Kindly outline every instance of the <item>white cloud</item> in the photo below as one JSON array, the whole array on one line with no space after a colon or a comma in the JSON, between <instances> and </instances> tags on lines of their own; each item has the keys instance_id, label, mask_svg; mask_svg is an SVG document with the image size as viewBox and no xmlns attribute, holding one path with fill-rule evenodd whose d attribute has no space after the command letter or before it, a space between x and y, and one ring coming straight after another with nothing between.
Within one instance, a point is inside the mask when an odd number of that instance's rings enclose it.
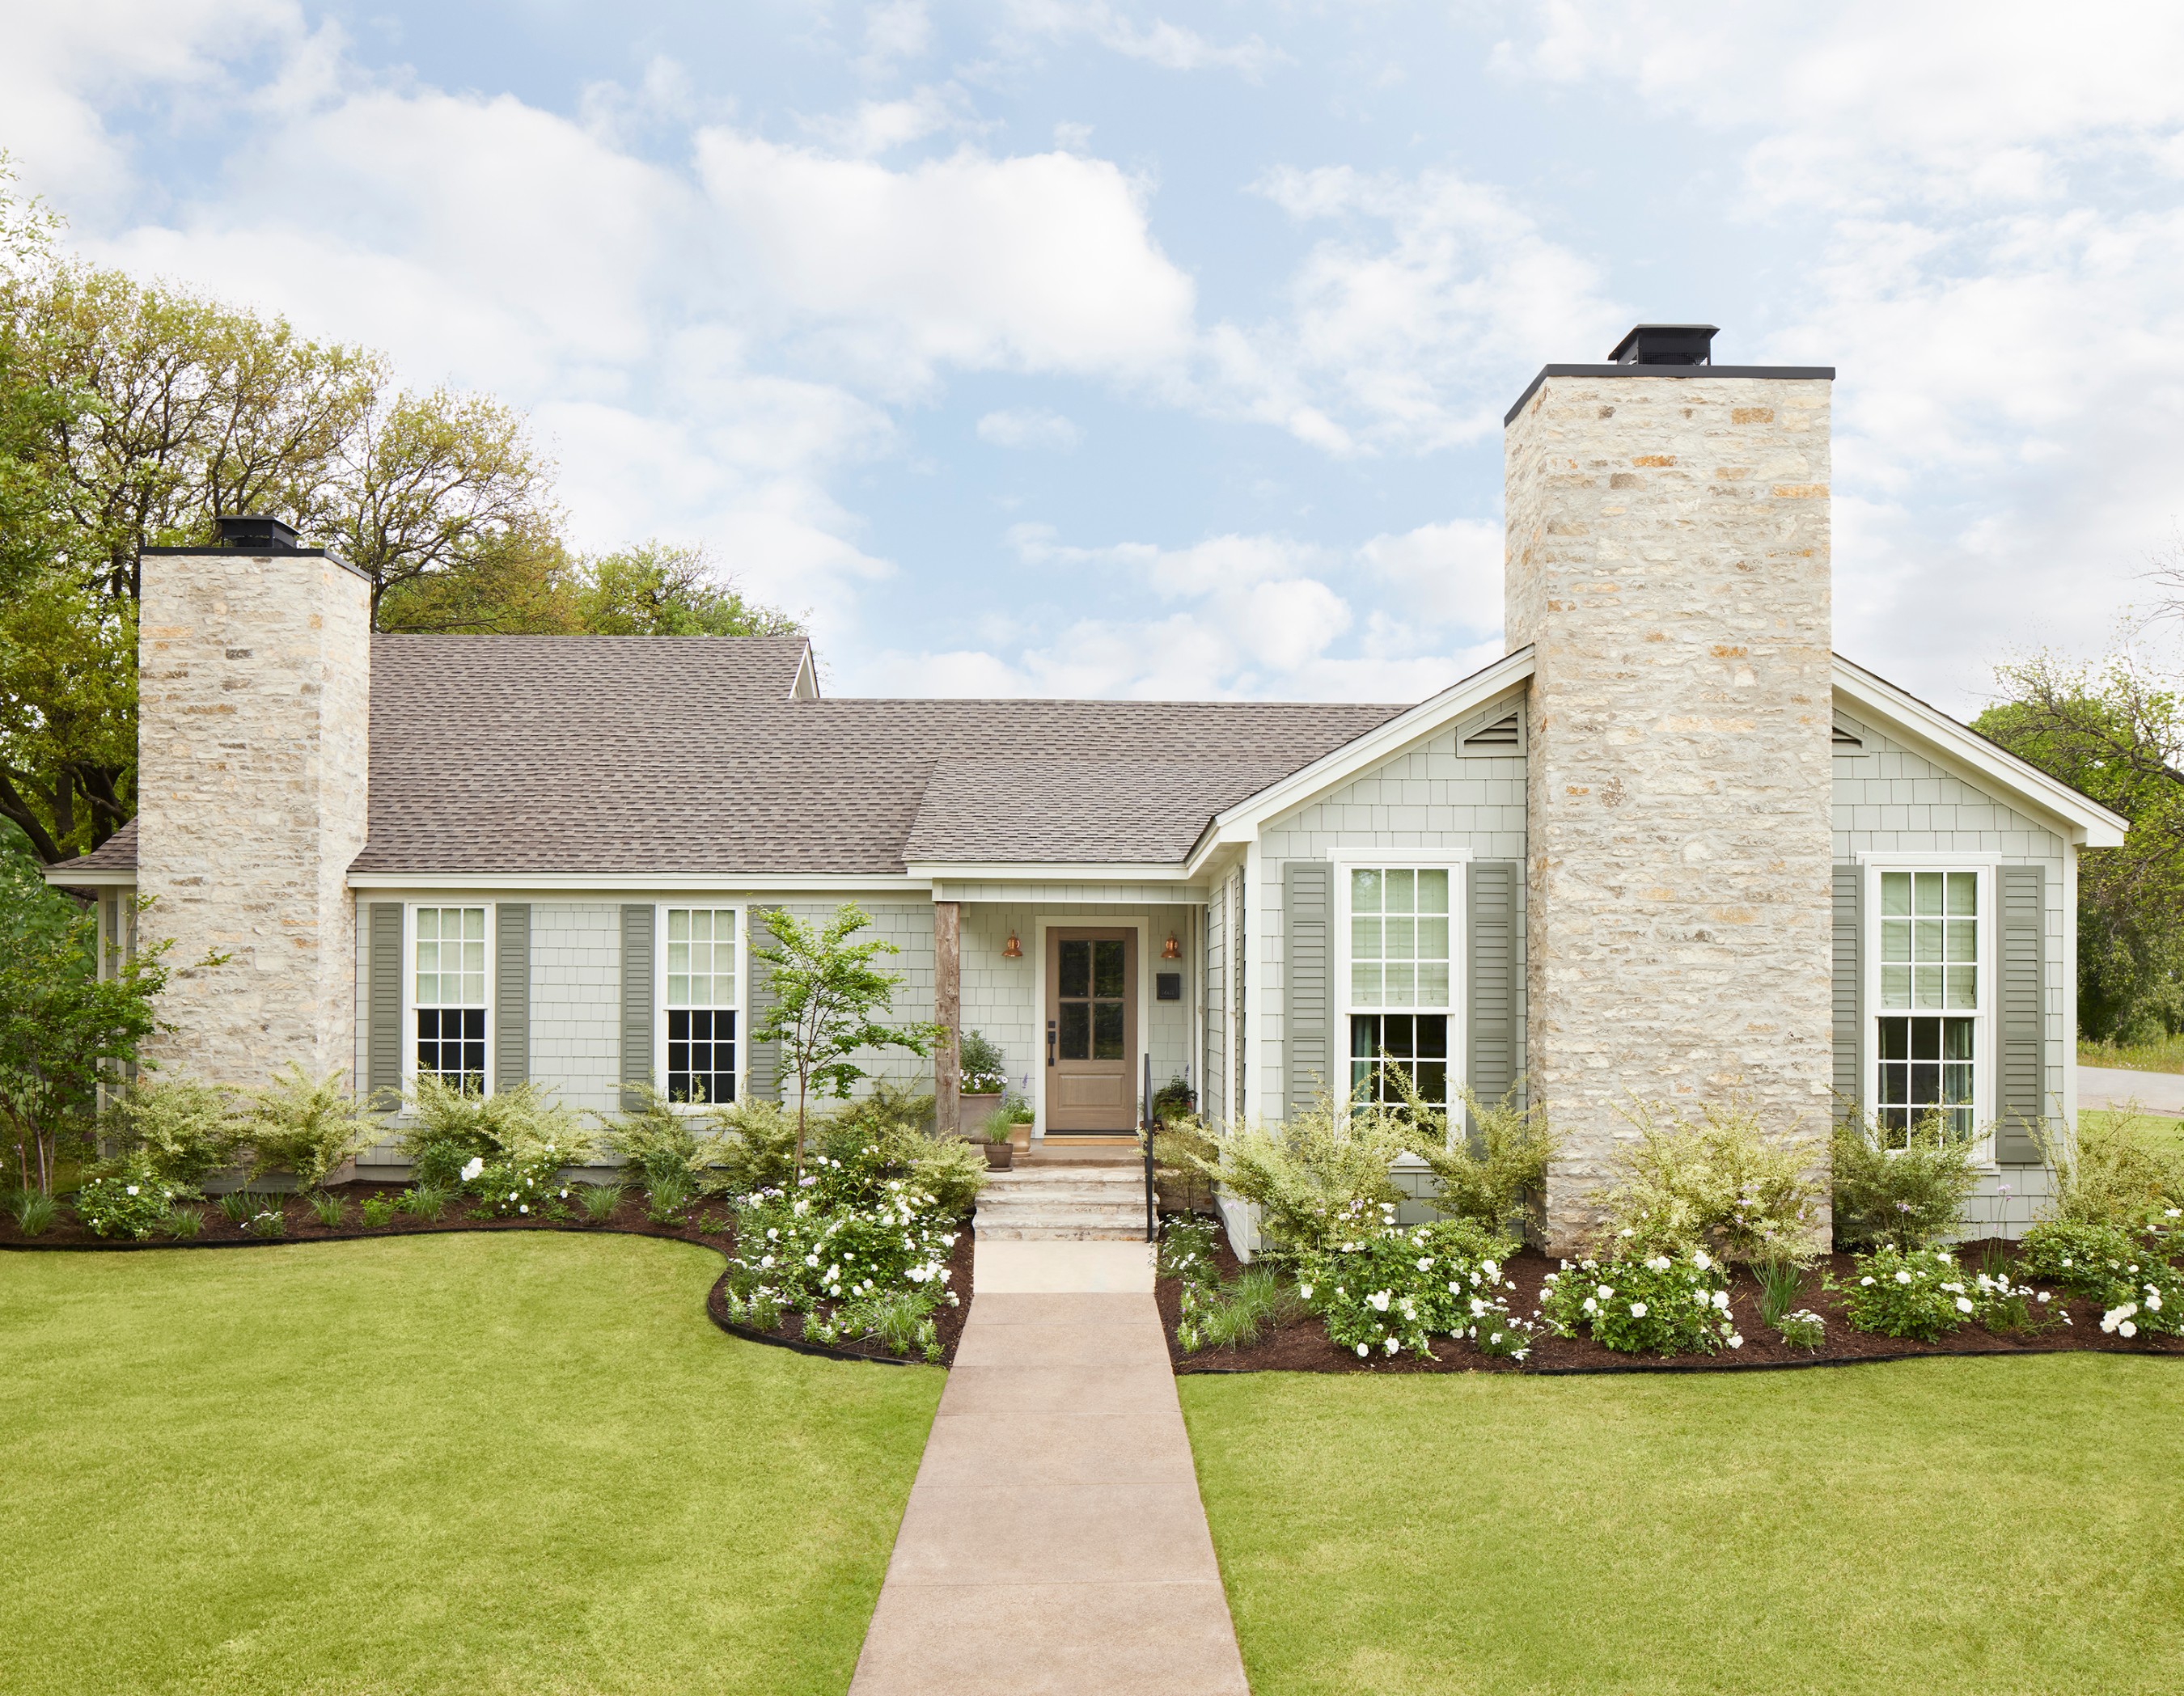
<instances>
[{"instance_id":1,"label":"white cloud","mask_svg":"<svg viewBox=\"0 0 2184 1696\"><path fill-rule=\"evenodd\" d=\"M925 0L882 0L866 9L864 53L856 62L856 70L869 78L889 75L900 62L922 58L930 51L933 41L932 22Z\"/></svg>"},{"instance_id":2,"label":"white cloud","mask_svg":"<svg viewBox=\"0 0 2184 1696\"><path fill-rule=\"evenodd\" d=\"M698 170L712 207L783 309L808 326L811 344L862 379L900 394L929 385L940 367L1057 372L1145 381L1189 353L1193 338L1194 286L1152 239L1140 186L1111 163L1060 153L998 158L969 148L897 171L715 127L697 137Z\"/></svg>"},{"instance_id":3,"label":"white cloud","mask_svg":"<svg viewBox=\"0 0 2184 1696\"><path fill-rule=\"evenodd\" d=\"M66 5L25 4L11 8L6 23L6 50L0 53L0 144L14 153L29 185L80 209L118 203L133 187L133 150L128 140L109 129L106 114L146 103L234 102L233 67L270 48L288 61L310 36L296 0L73 0Z\"/></svg>"},{"instance_id":4,"label":"white cloud","mask_svg":"<svg viewBox=\"0 0 2184 1696\"><path fill-rule=\"evenodd\" d=\"M1004 448L1070 451L1082 442L1084 431L1067 417L1039 408L1003 409L986 414L978 420L975 431L980 440Z\"/></svg>"},{"instance_id":5,"label":"white cloud","mask_svg":"<svg viewBox=\"0 0 2184 1696\"><path fill-rule=\"evenodd\" d=\"M1597 267L1548 237L1501 192L1439 170L1407 178L1335 167L1272 171L1256 186L1301 224L1339 225L1340 232L1316 242L1288 286L1288 317L1248 331L1224 325L1210 343L1224 385L1253 415L1282 425L1301 440L1338 454L1378 448L1416 452L1471 442L1495 429L1518 374L1575 342L1607 342L1628 315L1608 299Z\"/></svg>"},{"instance_id":6,"label":"white cloud","mask_svg":"<svg viewBox=\"0 0 2184 1696\"><path fill-rule=\"evenodd\" d=\"M1823 220L1808 261L1780 299L1761 356L1837 365L1836 481L1837 645L1956 709L1974 709L1991 682L1991 663L2027 637L2084 650L2106 642L2120 605L2144 592L2132 579L2178 525L2173 468L2184 453L2184 315L2174 281L2183 263L2184 10L2170 4L2117 4L2068 11L2025 3L1854 4L1802 8L1675 5L1624 0L1620 4L1535 6L1535 33L1501 56L1515 76L1628 82L1659 115L1686 121L1741 155L1741 215L1758 226Z\"/></svg>"},{"instance_id":7,"label":"white cloud","mask_svg":"<svg viewBox=\"0 0 2184 1696\"><path fill-rule=\"evenodd\" d=\"M1170 70L1230 69L1251 82L1260 81L1269 69L1289 61L1287 55L1269 46L1256 34L1241 42L1223 47L1190 29L1158 19L1142 24L1106 0L1013 0L1009 11L1017 26L1026 32L1061 40L1086 37L1121 55Z\"/></svg>"},{"instance_id":8,"label":"white cloud","mask_svg":"<svg viewBox=\"0 0 2184 1696\"><path fill-rule=\"evenodd\" d=\"M1026 599L1047 588L1056 603L1082 603L1088 587L1146 609L1141 615L1075 617L1060 629L1035 625L1018 642L933 653L886 650L860 664L877 689L994 696L1068 695L1135 698L1422 699L1501 655L1500 529L1486 523L1457 522L1377 537L1353 548L1335 548L1275 535L1226 534L1178 548L1134 542L1092 548L1064 543L1048 525L1017 525L1006 538L1023 565ZM1379 609L1359 603L1384 592L1393 600Z\"/></svg>"}]
</instances>

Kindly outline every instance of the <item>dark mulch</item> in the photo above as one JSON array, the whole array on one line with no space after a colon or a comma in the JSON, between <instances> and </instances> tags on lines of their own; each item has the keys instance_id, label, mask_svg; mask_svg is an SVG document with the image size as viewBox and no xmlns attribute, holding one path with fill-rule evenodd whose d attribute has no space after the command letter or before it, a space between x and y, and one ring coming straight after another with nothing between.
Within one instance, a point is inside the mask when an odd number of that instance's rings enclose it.
<instances>
[{"instance_id":1,"label":"dark mulch","mask_svg":"<svg viewBox=\"0 0 2184 1696\"><path fill-rule=\"evenodd\" d=\"M449 1232L505 1230L563 1230L579 1232L637 1234L687 1241L725 1251L733 1243L733 1216L724 1206L701 1203L682 1224L663 1225L651 1221L637 1191L628 1190L608 1221L594 1224L582 1209L571 1204L569 1220L471 1218L462 1201L451 1202L438 1221L426 1222L400 1213L386 1226L365 1230L359 1207L365 1198L393 1198L401 1187L358 1181L329 1189L348 1204L341 1226L326 1227L300 1195L281 1197L285 1230L278 1238L259 1237L228 1219L216 1199L187 1204L203 1215L197 1237L184 1241L159 1236L140 1243L101 1238L84 1228L64 1205L53 1226L37 1237L26 1237L11 1215L0 1215L0 1248L117 1250L203 1248L276 1242L347 1240Z\"/></svg>"},{"instance_id":2,"label":"dark mulch","mask_svg":"<svg viewBox=\"0 0 2184 1696\"><path fill-rule=\"evenodd\" d=\"M595 1223L580 1207L571 1206L568 1220L473 1218L463 1201L452 1202L438 1221L424 1221L398 1212L386 1226L366 1230L359 1210L364 1199L394 1197L401 1187L358 1181L329 1188L348 1204L340 1226L326 1227L301 1196L281 1197L285 1231L276 1238L254 1235L228 1219L215 1199L190 1204L203 1214L198 1234L187 1241L161 1237L139 1242L102 1238L85 1229L65 1207L45 1233L26 1237L11 1215L0 1213L0 1250L125 1252L129 1251L270 1246L286 1243L365 1240L421 1235L502 1231L639 1235L693 1243L727 1255L734 1252L735 1221L727 1206L702 1201L678 1224L653 1221L638 1192L628 1189L608 1221ZM766 1334L727 1321L723 1298L725 1272L707 1293L707 1311L716 1324L736 1335L768 1342L784 1342L805 1352L859 1360L894 1360L877 1341L826 1345L802 1341L802 1315L791 1313L780 1333ZM972 1232L967 1218L952 1254L950 1287L962 1298L960 1307L942 1306L936 1316L944 1365L952 1363L972 1295Z\"/></svg>"},{"instance_id":3,"label":"dark mulch","mask_svg":"<svg viewBox=\"0 0 2184 1696\"><path fill-rule=\"evenodd\" d=\"M1837 1254L1814 1265L1797 1306L1808 1308L1827 1321L1828 1340L1817 1352L1791 1348L1763 1324L1758 1314L1758 1287L1747 1272L1736 1271L1730 1285L1733 1315L1745 1342L1741 1349L1674 1358L1617 1354L1587 1337L1565 1340L1541 1331L1523 1365L1481 1354L1470 1341L1435 1337L1434 1360L1410 1354L1364 1360L1331 1343L1318 1319L1308 1316L1279 1329L1253 1347L1184 1353L1174 1341L1182 1288L1174 1279L1159 1279L1156 1296L1167 1331L1172 1362L1178 1373L1253 1371L1366 1372L1526 1371L1547 1374L1625 1371L1730 1371L1822 1365L1925 1355L2020 1354L2076 1350L2184 1356L2184 1338L2142 1337L2129 1341L2099 1331L2099 1306L2057 1292L2048 1310L2068 1314L2072 1323L2053 1322L2026 1333L1997 1334L1973 1324L1933 1343L1859 1332L1845 1318L1841 1296L1821 1287L1830 1273L1839 1284L1851 1282L1852 1256ZM1506 1294L1513 1315L1531 1316L1545 1276L1558 1262L1528 1248L1510 1260L1504 1276L1518 1288ZM1970 1270L1980 1270L1990 1245L2014 1269L2014 1244L1962 1244L1957 1253ZM1224 1278L1239 1269L1225 1240L1219 1240L1215 1254Z\"/></svg>"},{"instance_id":4,"label":"dark mulch","mask_svg":"<svg viewBox=\"0 0 2184 1696\"><path fill-rule=\"evenodd\" d=\"M899 1364L923 1364L923 1354L893 1355L876 1337L825 1345L804 1341L804 1315L793 1312L785 1315L780 1332L767 1334L728 1318L725 1299L727 1280L725 1273L708 1295L708 1310L715 1323L734 1334L761 1341L785 1343L805 1351L841 1358L868 1360ZM960 1305L941 1304L934 1315L942 1353L941 1365L952 1365L958 1342L968 1316L972 1292L973 1232L967 1219L950 1257L948 1288L959 1296Z\"/></svg>"}]
</instances>

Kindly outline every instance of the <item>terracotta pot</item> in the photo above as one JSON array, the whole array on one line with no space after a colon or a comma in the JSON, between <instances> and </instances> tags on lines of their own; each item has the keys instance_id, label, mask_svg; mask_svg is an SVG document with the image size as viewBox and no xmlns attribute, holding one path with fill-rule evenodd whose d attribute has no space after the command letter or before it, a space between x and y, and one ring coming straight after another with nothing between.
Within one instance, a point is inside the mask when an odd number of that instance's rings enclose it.
<instances>
[{"instance_id":1,"label":"terracotta pot","mask_svg":"<svg viewBox=\"0 0 2184 1696\"><path fill-rule=\"evenodd\" d=\"M1011 1145L1017 1153L1028 1155L1031 1148L1032 1126L1027 1121L1012 1126L1010 1138Z\"/></svg>"},{"instance_id":2,"label":"terracotta pot","mask_svg":"<svg viewBox=\"0 0 2184 1696\"><path fill-rule=\"evenodd\" d=\"M1012 1166L1015 1150L1009 1143L989 1143L981 1145L983 1148L988 1168L991 1170L1010 1170Z\"/></svg>"}]
</instances>

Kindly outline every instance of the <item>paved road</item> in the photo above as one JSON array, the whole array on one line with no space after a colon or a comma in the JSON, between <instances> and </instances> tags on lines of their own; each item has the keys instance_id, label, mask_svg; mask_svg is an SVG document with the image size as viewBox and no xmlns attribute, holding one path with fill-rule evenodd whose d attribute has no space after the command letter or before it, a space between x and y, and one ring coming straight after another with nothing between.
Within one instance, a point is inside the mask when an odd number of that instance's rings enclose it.
<instances>
[{"instance_id":1,"label":"paved road","mask_svg":"<svg viewBox=\"0 0 2184 1696\"><path fill-rule=\"evenodd\" d=\"M2079 1070L2079 1099L2081 1107L2105 1108L2134 1102L2143 1110L2184 1116L2184 1075L2081 1066Z\"/></svg>"}]
</instances>

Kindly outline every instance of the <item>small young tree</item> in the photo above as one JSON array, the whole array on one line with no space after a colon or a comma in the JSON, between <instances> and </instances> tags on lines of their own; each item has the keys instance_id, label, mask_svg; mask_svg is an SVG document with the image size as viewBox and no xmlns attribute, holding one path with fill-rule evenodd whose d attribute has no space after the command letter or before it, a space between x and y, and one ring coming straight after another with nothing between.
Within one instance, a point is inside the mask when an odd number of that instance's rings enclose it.
<instances>
[{"instance_id":1,"label":"small young tree","mask_svg":"<svg viewBox=\"0 0 2184 1696\"><path fill-rule=\"evenodd\" d=\"M846 1100L855 1082L869 1076L851 1057L862 1050L898 1047L925 1058L946 1033L933 1023L883 1023L901 978L872 965L877 957L900 952L884 940L850 941L872 922L854 904L847 904L821 929L777 909L766 915L776 946L752 948L753 956L772 968L772 1004L751 1033L754 1043L779 1042L784 1064L795 1076L798 1088L794 1173L800 1179L808 1098L815 1092Z\"/></svg>"},{"instance_id":2,"label":"small young tree","mask_svg":"<svg viewBox=\"0 0 2184 1696\"><path fill-rule=\"evenodd\" d=\"M50 1193L57 1158L65 1140L86 1138L94 1120L100 1082L117 1082L120 1066L136 1060L140 1043L158 1027L152 1004L168 981L167 941L147 941L131 955L115 950L109 977L98 975L96 916L86 910L58 923L42 921L19 927L0 954L0 1114L12 1133L21 1182L29 1187L33 1159L38 1189ZM216 965L222 957L208 956L204 965Z\"/></svg>"}]
</instances>

